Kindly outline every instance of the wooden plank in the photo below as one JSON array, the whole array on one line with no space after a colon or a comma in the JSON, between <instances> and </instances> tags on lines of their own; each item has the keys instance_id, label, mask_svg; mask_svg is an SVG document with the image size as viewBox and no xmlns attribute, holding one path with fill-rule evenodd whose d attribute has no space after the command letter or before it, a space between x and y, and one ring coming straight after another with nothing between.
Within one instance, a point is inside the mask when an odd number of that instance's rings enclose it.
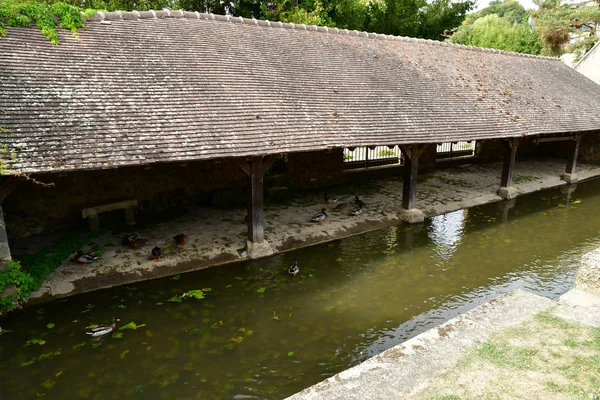
<instances>
[{"instance_id":1,"label":"wooden plank","mask_svg":"<svg viewBox=\"0 0 600 400\"><path fill-rule=\"evenodd\" d=\"M240 159L234 159L235 163L247 174L245 175L251 176L251 169L247 162Z\"/></svg>"},{"instance_id":2,"label":"wooden plank","mask_svg":"<svg viewBox=\"0 0 600 400\"><path fill-rule=\"evenodd\" d=\"M21 182L22 181L15 177L8 177L0 186L0 204L4 201Z\"/></svg>"},{"instance_id":3,"label":"wooden plank","mask_svg":"<svg viewBox=\"0 0 600 400\"><path fill-rule=\"evenodd\" d=\"M250 195L248 211L248 240L253 243L262 243L264 240L264 217L263 184L263 162L262 157L258 156L259 157L253 157L250 166Z\"/></svg>"},{"instance_id":4,"label":"wooden plank","mask_svg":"<svg viewBox=\"0 0 600 400\"><path fill-rule=\"evenodd\" d=\"M513 174L516 157L517 148L520 143L521 139L517 138L511 138L513 139L508 139L503 142L505 147L504 154L503 167L500 187L507 187L512 186L513 182Z\"/></svg>"},{"instance_id":5,"label":"wooden plank","mask_svg":"<svg viewBox=\"0 0 600 400\"><path fill-rule=\"evenodd\" d=\"M574 141L576 140L576 136L561 136L559 137L540 137L536 138L534 142L537 144L542 143L548 142L565 141Z\"/></svg>"},{"instance_id":6,"label":"wooden plank","mask_svg":"<svg viewBox=\"0 0 600 400\"><path fill-rule=\"evenodd\" d=\"M270 155L265 159L263 161L263 175L268 171L275 161L277 157L274 155Z\"/></svg>"},{"instance_id":7,"label":"wooden plank","mask_svg":"<svg viewBox=\"0 0 600 400\"><path fill-rule=\"evenodd\" d=\"M569 143L569 153L566 166L565 173L570 174L575 174L576 166L578 155L581 139L581 135L576 135L575 140Z\"/></svg>"},{"instance_id":8,"label":"wooden plank","mask_svg":"<svg viewBox=\"0 0 600 400\"><path fill-rule=\"evenodd\" d=\"M408 146L400 146L405 158L405 162L403 174L403 186L402 205L402 209L406 210L413 209L416 203L417 171L418 173L418 161L422 150L419 145L412 145Z\"/></svg>"},{"instance_id":9,"label":"wooden plank","mask_svg":"<svg viewBox=\"0 0 600 400\"><path fill-rule=\"evenodd\" d=\"M118 202L105 204L97 206L82 209L82 217L85 218L94 215L100 214L100 213L112 211L120 209L127 209L138 205L138 199L129 199L131 200L126 200Z\"/></svg>"}]
</instances>

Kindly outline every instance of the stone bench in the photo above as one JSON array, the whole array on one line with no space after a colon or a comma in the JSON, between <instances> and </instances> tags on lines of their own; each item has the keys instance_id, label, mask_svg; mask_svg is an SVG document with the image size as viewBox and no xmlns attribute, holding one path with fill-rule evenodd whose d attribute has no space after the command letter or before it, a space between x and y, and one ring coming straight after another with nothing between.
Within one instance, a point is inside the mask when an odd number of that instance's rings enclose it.
<instances>
[{"instance_id":1,"label":"stone bench","mask_svg":"<svg viewBox=\"0 0 600 400\"><path fill-rule=\"evenodd\" d=\"M125 219L127 224L135 224L134 213L134 207L138 205L137 199L131 199L112 203L109 203L82 209L82 216L84 219L88 217L90 229L93 232L98 231L100 228L98 215L102 213L123 209L125 210Z\"/></svg>"}]
</instances>

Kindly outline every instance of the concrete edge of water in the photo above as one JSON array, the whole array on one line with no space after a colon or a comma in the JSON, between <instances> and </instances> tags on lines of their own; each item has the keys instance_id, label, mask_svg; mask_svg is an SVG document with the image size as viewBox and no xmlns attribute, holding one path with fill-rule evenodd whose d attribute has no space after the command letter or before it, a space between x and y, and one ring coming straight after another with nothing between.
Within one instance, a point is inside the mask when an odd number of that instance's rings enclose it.
<instances>
[{"instance_id":1,"label":"concrete edge of water","mask_svg":"<svg viewBox=\"0 0 600 400\"><path fill-rule=\"evenodd\" d=\"M558 302L523 290L516 290L498 297L389 349L378 355L290 396L285 400L316 400L391 399L410 398L427 387L429 380L455 364L466 351L487 340L492 334L513 326L520 325L538 313L552 309L554 315L587 325L600 325L600 248L582 257L582 265L578 272L574 288L561 296Z\"/></svg>"},{"instance_id":2,"label":"concrete edge of water","mask_svg":"<svg viewBox=\"0 0 600 400\"><path fill-rule=\"evenodd\" d=\"M95 273L88 277L72 279L67 275L61 274L53 277L52 282L48 285L44 285L36 292L32 293L25 306L35 305L56 299L121 285L131 284L152 279L162 278L181 273L192 272L211 267L250 260L247 256L234 257L230 256L217 257L212 259L204 259L199 256L198 260L191 260L178 263L174 265L156 266L151 270L133 267L131 271L127 273L112 270ZM328 237L319 236L302 241L287 243L280 247L276 248L273 255L295 250L312 245L320 244L388 227L401 222L395 214L380 221L367 221L351 229L342 230ZM426 218L432 217L463 209L501 201L502 199L495 192L474 197L467 197L459 201L444 203L422 210ZM542 182L528 182L518 187L518 196L568 185L557 176ZM579 172L581 182L595 178L600 177L600 169Z\"/></svg>"}]
</instances>

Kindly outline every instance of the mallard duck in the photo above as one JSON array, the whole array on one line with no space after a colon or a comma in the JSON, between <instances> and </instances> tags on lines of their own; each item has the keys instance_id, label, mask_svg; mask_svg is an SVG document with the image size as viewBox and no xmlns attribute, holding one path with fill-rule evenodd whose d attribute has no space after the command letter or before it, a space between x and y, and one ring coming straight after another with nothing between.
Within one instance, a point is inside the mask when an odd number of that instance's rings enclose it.
<instances>
[{"instance_id":1,"label":"mallard duck","mask_svg":"<svg viewBox=\"0 0 600 400\"><path fill-rule=\"evenodd\" d=\"M82 250L78 250L75 259L75 261L79 263L84 267L86 267L87 263L90 263L98 259L98 257L93 255L93 254L88 253L84 253Z\"/></svg>"},{"instance_id":2,"label":"mallard duck","mask_svg":"<svg viewBox=\"0 0 600 400\"><path fill-rule=\"evenodd\" d=\"M288 273L293 276L294 276L300 272L297 261L295 261L288 269Z\"/></svg>"},{"instance_id":3,"label":"mallard duck","mask_svg":"<svg viewBox=\"0 0 600 400\"><path fill-rule=\"evenodd\" d=\"M181 233L173 237L178 247L184 247L188 240L188 238L185 234Z\"/></svg>"},{"instance_id":4,"label":"mallard duck","mask_svg":"<svg viewBox=\"0 0 600 400\"><path fill-rule=\"evenodd\" d=\"M358 196L355 196L354 202L359 208L363 208L367 205L361 200L360 200Z\"/></svg>"},{"instance_id":5,"label":"mallard duck","mask_svg":"<svg viewBox=\"0 0 600 400\"><path fill-rule=\"evenodd\" d=\"M342 213L346 206L346 203L339 203L334 209L334 211L335 211Z\"/></svg>"},{"instance_id":6,"label":"mallard duck","mask_svg":"<svg viewBox=\"0 0 600 400\"><path fill-rule=\"evenodd\" d=\"M338 202L339 200L339 198L331 197L328 196L326 192L324 195L324 199L326 203L330 204L334 204Z\"/></svg>"},{"instance_id":7,"label":"mallard duck","mask_svg":"<svg viewBox=\"0 0 600 400\"><path fill-rule=\"evenodd\" d=\"M152 257L154 258L154 262L158 262L161 261L161 257L162 253L161 249L157 246L155 246L151 251Z\"/></svg>"},{"instance_id":8,"label":"mallard duck","mask_svg":"<svg viewBox=\"0 0 600 400\"><path fill-rule=\"evenodd\" d=\"M314 215L311 219L312 222L317 222L320 224L322 224L325 219L327 218L326 210L324 207L320 212Z\"/></svg>"},{"instance_id":9,"label":"mallard duck","mask_svg":"<svg viewBox=\"0 0 600 400\"><path fill-rule=\"evenodd\" d=\"M116 325L116 320L113 316L112 321L113 322L109 325L104 325L93 328L86 332L86 334L93 336L91 337L99 338L111 332L115 329Z\"/></svg>"},{"instance_id":10,"label":"mallard duck","mask_svg":"<svg viewBox=\"0 0 600 400\"><path fill-rule=\"evenodd\" d=\"M356 207L358 208L353 209L350 214L352 216L356 216L361 215L363 211L361 207Z\"/></svg>"},{"instance_id":11,"label":"mallard duck","mask_svg":"<svg viewBox=\"0 0 600 400\"><path fill-rule=\"evenodd\" d=\"M139 238L137 234L131 234L124 237L122 242L123 246L129 247L133 249L138 249L148 242L148 240Z\"/></svg>"}]
</instances>

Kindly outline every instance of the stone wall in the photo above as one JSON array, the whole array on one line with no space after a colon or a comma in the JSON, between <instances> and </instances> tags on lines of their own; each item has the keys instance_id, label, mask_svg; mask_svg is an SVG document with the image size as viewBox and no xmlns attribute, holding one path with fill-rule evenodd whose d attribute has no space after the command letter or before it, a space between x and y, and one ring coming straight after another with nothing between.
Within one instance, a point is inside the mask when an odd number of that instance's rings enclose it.
<instances>
[{"instance_id":1,"label":"stone wall","mask_svg":"<svg viewBox=\"0 0 600 400\"><path fill-rule=\"evenodd\" d=\"M600 132L598 133L590 133L584 134L580 146L578 161L579 162L591 164L600 164ZM538 146L538 155L543 156L557 158L566 158L571 156L570 147L566 141L558 141L556 142L550 142L540 143Z\"/></svg>"},{"instance_id":2,"label":"stone wall","mask_svg":"<svg viewBox=\"0 0 600 400\"><path fill-rule=\"evenodd\" d=\"M47 188L27 182L21 183L3 204L9 238L14 239L50 231L54 228L86 224L81 215L82 208L125 199L139 199L138 213L142 215L189 205L204 205L216 207L245 206L247 199L246 190L248 178L230 158L216 161L190 162L184 164L157 164L150 168L138 167L37 176L39 180L56 183L54 187ZM403 167L392 167L344 173L343 149L288 154L277 161L265 177L265 187L284 186L295 188L325 187L351 181L401 175ZM518 158L522 159L543 153L553 156L560 155L560 142L536 146L530 138L519 145ZM600 163L600 136L589 134L584 137L580 152L580 161ZM503 146L500 140L479 141L477 152L480 162L498 161L502 159ZM429 145L421 157L418 168L421 173L435 169L436 163L435 145ZM119 210L113 217L122 220ZM101 221L111 217L103 214Z\"/></svg>"},{"instance_id":3,"label":"stone wall","mask_svg":"<svg viewBox=\"0 0 600 400\"><path fill-rule=\"evenodd\" d=\"M437 156L436 149L436 144L428 144L423 151L422 155L420 156L419 163L419 173L423 172L427 172L435 170L436 166L436 160Z\"/></svg>"},{"instance_id":4,"label":"stone wall","mask_svg":"<svg viewBox=\"0 0 600 400\"><path fill-rule=\"evenodd\" d=\"M579 156L578 160L585 163L594 164L600 164L600 132L593 133L588 133L583 136L580 146Z\"/></svg>"},{"instance_id":5,"label":"stone wall","mask_svg":"<svg viewBox=\"0 0 600 400\"><path fill-rule=\"evenodd\" d=\"M291 185L296 188L321 187L343 183L344 178L343 175L343 149L334 149L329 151L306 152L300 153L292 153L287 155L287 168Z\"/></svg>"},{"instance_id":6,"label":"stone wall","mask_svg":"<svg viewBox=\"0 0 600 400\"><path fill-rule=\"evenodd\" d=\"M477 141L476 154L481 162L485 163L499 161L503 161L504 148L503 139L494 139L490 140ZM517 160L523 160L542 155L541 154L541 150L539 146L535 144L533 138L525 138L519 145L517 153Z\"/></svg>"},{"instance_id":7,"label":"stone wall","mask_svg":"<svg viewBox=\"0 0 600 400\"><path fill-rule=\"evenodd\" d=\"M26 182L17 187L3 203L8 233L11 239L41 233L63 225L75 225L83 223L81 212L82 208L125 199L138 199L140 213L169 209L188 204L216 205L214 203L238 200L241 204L245 204L244 187L247 183L247 177L237 165L230 160L194 162L184 164L157 164L149 168L135 167L100 171L72 172L64 174L43 175L35 177L44 182L53 182L56 186L48 188Z\"/></svg>"},{"instance_id":8,"label":"stone wall","mask_svg":"<svg viewBox=\"0 0 600 400\"><path fill-rule=\"evenodd\" d=\"M219 208L244 207L247 201L247 190L248 178L231 159L213 161L193 162L177 164L157 164L150 167L135 167L96 171L87 171L40 175L35 178L45 182L53 182L56 186L48 188L28 182L21 183L3 203L8 234L11 240L47 232L57 228L87 224L81 217L82 208L127 199L138 199L138 216L150 215L154 212L184 207L190 205L205 205ZM341 148L336 150L290 154L275 163L265 178L265 187L287 185L297 188L320 187L343 183L343 154ZM123 209L112 213L100 215L101 225L112 218L124 222Z\"/></svg>"}]
</instances>

